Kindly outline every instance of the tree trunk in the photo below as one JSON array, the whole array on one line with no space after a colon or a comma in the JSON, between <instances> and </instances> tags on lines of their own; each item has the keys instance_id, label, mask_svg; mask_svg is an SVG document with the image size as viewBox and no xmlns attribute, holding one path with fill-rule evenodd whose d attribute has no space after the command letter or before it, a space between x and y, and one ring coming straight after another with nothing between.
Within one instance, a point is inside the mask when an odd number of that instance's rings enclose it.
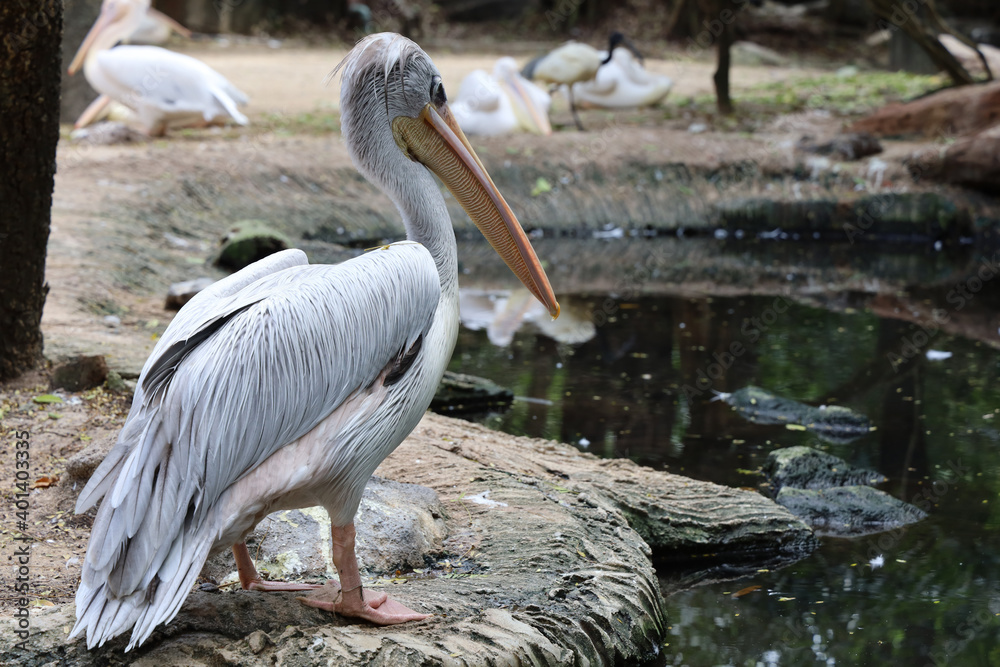
<instances>
[{"instance_id":1,"label":"tree trunk","mask_svg":"<svg viewBox=\"0 0 1000 667\"><path fill-rule=\"evenodd\" d=\"M44 279L46 248L49 233L56 150L59 134L59 99L63 0L7 1L0 3L0 32L4 65L0 70L0 153L0 317L0 380L14 377L35 366L42 358L41 314L48 289Z\"/></svg>"},{"instance_id":2,"label":"tree trunk","mask_svg":"<svg viewBox=\"0 0 1000 667\"><path fill-rule=\"evenodd\" d=\"M717 43L717 69L713 77L717 96L717 107L720 114L729 115L734 111L730 95L730 84L731 46L733 42L733 22L725 22Z\"/></svg>"}]
</instances>

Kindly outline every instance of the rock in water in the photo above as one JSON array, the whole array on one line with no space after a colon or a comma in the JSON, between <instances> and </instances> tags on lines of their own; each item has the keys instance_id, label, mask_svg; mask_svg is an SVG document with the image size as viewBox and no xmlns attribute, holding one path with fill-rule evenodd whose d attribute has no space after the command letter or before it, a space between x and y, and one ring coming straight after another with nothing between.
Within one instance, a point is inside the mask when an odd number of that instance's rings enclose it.
<instances>
[{"instance_id":1,"label":"rock in water","mask_svg":"<svg viewBox=\"0 0 1000 667\"><path fill-rule=\"evenodd\" d=\"M779 490L786 486L801 489L822 489L852 485L864 485L871 486L888 481L885 476L875 471L852 466L842 459L809 447L798 446L778 449L772 451L763 467L763 471L775 489Z\"/></svg>"},{"instance_id":2,"label":"rock in water","mask_svg":"<svg viewBox=\"0 0 1000 667\"><path fill-rule=\"evenodd\" d=\"M438 413L454 414L506 409L513 401L513 392L487 379L474 376L446 371L429 408Z\"/></svg>"},{"instance_id":3,"label":"rock in water","mask_svg":"<svg viewBox=\"0 0 1000 667\"><path fill-rule=\"evenodd\" d=\"M840 443L846 443L865 435L872 429L868 418L842 406L825 406L815 407L790 399L778 396L759 387L748 386L735 392L719 394L718 398L723 400L749 421L759 424L773 425L777 424L798 425L813 432L823 440Z\"/></svg>"},{"instance_id":4,"label":"rock in water","mask_svg":"<svg viewBox=\"0 0 1000 667\"><path fill-rule=\"evenodd\" d=\"M853 466L840 458L808 447L799 446L773 450L763 468L777 494L774 499L821 534L850 537L888 530L913 523L926 517L926 513L916 507L870 486L887 481L886 477L877 472Z\"/></svg>"},{"instance_id":5,"label":"rock in water","mask_svg":"<svg viewBox=\"0 0 1000 667\"><path fill-rule=\"evenodd\" d=\"M888 530L911 524L926 518L926 513L915 506L895 498L884 492L867 486L843 486L826 489L799 489L787 487L778 492L777 501L814 528L818 534L854 537Z\"/></svg>"}]
</instances>

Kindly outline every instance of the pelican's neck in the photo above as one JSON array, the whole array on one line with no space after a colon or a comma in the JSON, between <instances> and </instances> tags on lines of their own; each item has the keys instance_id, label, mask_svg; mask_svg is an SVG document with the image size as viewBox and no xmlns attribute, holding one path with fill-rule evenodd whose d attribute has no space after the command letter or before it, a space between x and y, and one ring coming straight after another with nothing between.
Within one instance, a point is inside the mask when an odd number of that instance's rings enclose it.
<instances>
[{"instance_id":1,"label":"pelican's neck","mask_svg":"<svg viewBox=\"0 0 1000 667\"><path fill-rule=\"evenodd\" d=\"M443 295L457 296L457 248L455 235L445 201L437 182L424 166L410 162L404 179L393 179L384 185L387 193L400 211L408 240L420 243L430 252L438 269Z\"/></svg>"}]
</instances>

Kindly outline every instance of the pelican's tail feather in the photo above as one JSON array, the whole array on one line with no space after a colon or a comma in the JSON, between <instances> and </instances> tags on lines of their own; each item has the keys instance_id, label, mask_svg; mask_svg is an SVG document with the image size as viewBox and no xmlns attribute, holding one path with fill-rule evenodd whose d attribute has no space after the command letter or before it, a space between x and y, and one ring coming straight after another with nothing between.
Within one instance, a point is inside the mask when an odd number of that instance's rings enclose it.
<instances>
[{"instance_id":1,"label":"pelican's tail feather","mask_svg":"<svg viewBox=\"0 0 1000 667\"><path fill-rule=\"evenodd\" d=\"M246 99L244 95L242 103L239 98L235 99L229 94L230 91L224 88L213 86L211 90L213 96L217 103L223 107L228 115L237 123L241 125L248 125L248 118L237 109L238 104L246 104ZM238 93L240 92L230 85L229 88ZM209 120L209 112L206 112L206 120Z\"/></svg>"},{"instance_id":2,"label":"pelican's tail feather","mask_svg":"<svg viewBox=\"0 0 1000 667\"><path fill-rule=\"evenodd\" d=\"M115 596L106 580L93 570L85 571L76 595L77 620L68 638L73 639L82 634L86 634L88 650L100 645L132 628L130 640L125 650L128 651L146 641L158 625L169 622L175 617L198 576L212 546L212 535L197 538L198 543L171 550L180 555L180 563L175 563L169 579L160 580L157 574L148 586L123 596ZM160 570L168 569L167 564Z\"/></svg>"}]
</instances>

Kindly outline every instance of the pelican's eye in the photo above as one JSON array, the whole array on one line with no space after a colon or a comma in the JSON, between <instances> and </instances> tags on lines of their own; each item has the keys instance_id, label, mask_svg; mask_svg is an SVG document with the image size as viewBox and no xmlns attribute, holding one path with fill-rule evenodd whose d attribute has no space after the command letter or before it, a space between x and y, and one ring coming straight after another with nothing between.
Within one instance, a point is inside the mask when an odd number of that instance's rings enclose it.
<instances>
[{"instance_id":1,"label":"pelican's eye","mask_svg":"<svg viewBox=\"0 0 1000 667\"><path fill-rule=\"evenodd\" d=\"M447 102L447 98L442 81L440 76L434 76L431 83L430 94L430 99L436 107L440 107Z\"/></svg>"}]
</instances>

